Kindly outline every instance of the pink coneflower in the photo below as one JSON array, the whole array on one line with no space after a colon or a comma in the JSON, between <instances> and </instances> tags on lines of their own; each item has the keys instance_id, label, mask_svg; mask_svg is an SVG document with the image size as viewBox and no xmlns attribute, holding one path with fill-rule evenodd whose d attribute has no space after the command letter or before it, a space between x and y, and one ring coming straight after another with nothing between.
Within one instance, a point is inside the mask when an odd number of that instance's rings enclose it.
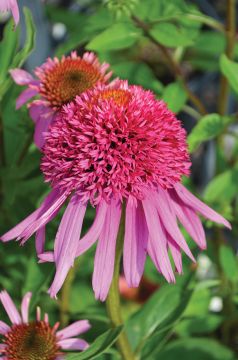
<instances>
[{"instance_id":1,"label":"pink coneflower","mask_svg":"<svg viewBox=\"0 0 238 360\"><path fill-rule=\"evenodd\" d=\"M19 10L17 0L0 0L0 12L11 11L15 24L16 26L19 22Z\"/></svg>"},{"instance_id":2,"label":"pink coneflower","mask_svg":"<svg viewBox=\"0 0 238 360\"><path fill-rule=\"evenodd\" d=\"M46 62L35 70L36 79L29 73L21 69L15 69L11 70L11 74L14 80L18 85L27 86L27 89L23 91L17 100L16 107L18 109L34 96L38 95L38 99L32 101L29 105L30 116L35 123L35 134L34 139L37 146L41 148L44 143L44 134L55 117L62 107L74 99L76 95L79 95L86 90L90 89L99 82L106 83L112 73L107 71L109 65L105 63L100 64L94 53L85 53L82 58L78 56L76 52L72 52L70 56L63 56L61 60L55 57L54 59L48 58Z\"/></svg>"},{"instance_id":3,"label":"pink coneflower","mask_svg":"<svg viewBox=\"0 0 238 360\"><path fill-rule=\"evenodd\" d=\"M59 331L58 332L59 323L57 323L52 327L49 325L48 314L45 314L43 320L41 318L41 313L40 308L37 308L37 315L35 321L29 321L29 305L32 294L28 292L24 297L21 306L21 313L19 313L10 296L5 290L0 293L0 299L12 323L11 327L1 320L0 323L0 333L2 337L2 342L0 345L0 355L1 359L8 360L61 360L66 359L62 350L84 350L88 348L88 344L85 340L77 338L76 336L89 330L91 326L87 320L78 321Z\"/></svg>"},{"instance_id":4,"label":"pink coneflower","mask_svg":"<svg viewBox=\"0 0 238 360\"><path fill-rule=\"evenodd\" d=\"M45 253L40 255L41 261L54 261L56 265L56 274L50 290L51 297L56 295L76 257L82 254L98 240L94 264L93 283L96 299L105 300L112 280L117 236L122 212L122 203L125 208L125 227L123 259L125 277L129 287L137 287L143 274L146 255L149 255L157 268L170 283L175 281L174 273L169 257L170 250L177 272L182 273L181 249L193 260L193 256L177 224L178 219L201 249L206 247L205 235L198 213L211 220L229 227L229 223L221 216L204 204L188 191L181 183L182 176L189 174L190 163L187 148L185 131L172 112L168 110L164 102L156 100L154 95L138 86L128 86L126 82L116 82L111 88L100 86L86 92L65 107L52 126L43 149L44 154L41 165L46 181L51 183L53 189L42 204L40 208L3 236L2 241L8 241L16 237L23 245L36 231L36 245L38 253L43 252L45 237L45 225L56 215L66 199L70 199L60 224L55 240L54 253ZM81 230L86 208L89 202L96 207L96 215L93 225L80 241Z\"/></svg>"}]
</instances>

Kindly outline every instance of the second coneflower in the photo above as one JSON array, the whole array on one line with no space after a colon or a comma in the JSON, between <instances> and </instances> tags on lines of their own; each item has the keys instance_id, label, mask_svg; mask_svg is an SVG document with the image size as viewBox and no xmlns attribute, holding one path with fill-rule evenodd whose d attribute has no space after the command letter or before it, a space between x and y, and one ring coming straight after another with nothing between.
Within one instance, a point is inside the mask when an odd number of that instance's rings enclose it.
<instances>
[{"instance_id":1,"label":"second coneflower","mask_svg":"<svg viewBox=\"0 0 238 360\"><path fill-rule=\"evenodd\" d=\"M0 347L0 358L4 360L64 360L66 357L64 351L66 350L81 351L88 348L88 343L77 336L89 330L91 326L87 320L82 320L75 322L62 330L58 330L59 326L59 322L52 326L49 323L48 313L44 315L43 319L41 319L41 312L40 308L37 308L37 313L36 320L32 321L29 320L29 306L32 294L28 292L23 298L21 306L21 312L18 311L10 296L5 290L0 293L0 300L7 313L12 325L10 325L0 320L0 334L1 338Z\"/></svg>"},{"instance_id":2,"label":"second coneflower","mask_svg":"<svg viewBox=\"0 0 238 360\"><path fill-rule=\"evenodd\" d=\"M47 181L51 183L53 189L42 204L40 208L3 236L1 241L8 241L16 237L23 245L36 231L36 247L42 261L54 261L56 265L56 274L50 290L51 296L55 296L64 282L66 276L76 257L84 253L98 240L94 263L93 286L96 298L104 301L107 296L113 275L117 236L122 214L122 207L125 206L125 226L123 260L125 277L129 287L137 287L141 279L147 254L149 255L160 273L170 282L174 282L175 278L169 255L170 250L177 272L182 273L182 263L181 250L194 260L193 256L178 226L177 219L181 223L202 250L206 247L205 233L198 213L211 220L231 227L225 219L195 197L181 183L182 176L189 174L190 162L187 148L185 131L172 112L168 110L164 102L156 100L154 95L138 86L128 86L126 82L117 82L109 88L102 85L88 91L65 107L51 127L46 139L41 167ZM54 252L44 253L45 225L54 218L68 198L69 203L64 213L55 239ZM96 215L93 225L84 237L80 239L82 225L88 202L96 207Z\"/></svg>"},{"instance_id":3,"label":"second coneflower","mask_svg":"<svg viewBox=\"0 0 238 360\"><path fill-rule=\"evenodd\" d=\"M16 107L19 108L34 97L37 96L39 97L29 103L29 107L30 115L35 123L35 134L34 139L37 146L41 148L44 143L44 136L49 126L63 106L73 100L76 96L93 87L99 82L106 83L111 76L112 72L107 72L109 65L105 63L101 64L94 53L85 53L82 57L78 56L76 52L72 52L70 56L64 56L60 59L55 57L54 59L48 58L46 62L35 70L36 79L31 74L21 69L14 69L10 71L13 79L19 85L27 87L21 94L17 100Z\"/></svg>"}]
</instances>

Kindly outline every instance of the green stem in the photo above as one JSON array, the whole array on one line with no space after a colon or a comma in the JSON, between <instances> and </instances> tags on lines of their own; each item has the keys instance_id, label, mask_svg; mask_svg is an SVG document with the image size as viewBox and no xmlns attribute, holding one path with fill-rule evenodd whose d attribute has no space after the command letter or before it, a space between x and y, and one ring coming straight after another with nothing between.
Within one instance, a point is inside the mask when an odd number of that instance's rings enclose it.
<instances>
[{"instance_id":1,"label":"green stem","mask_svg":"<svg viewBox=\"0 0 238 360\"><path fill-rule=\"evenodd\" d=\"M107 310L109 316L113 327L121 326L123 323L121 312L119 285L120 263L123 248L123 244L125 228L125 209L123 205L122 216L117 239L117 243L115 259L114 275L106 302ZM117 341L117 345L122 357L122 359L127 360L134 360L135 358L126 334L124 330L123 330L119 337Z\"/></svg>"},{"instance_id":2,"label":"green stem","mask_svg":"<svg viewBox=\"0 0 238 360\"><path fill-rule=\"evenodd\" d=\"M76 264L71 268L63 285L59 304L60 312L60 322L62 327L63 327L67 326L69 322L70 306L70 295L73 281L75 277L75 272Z\"/></svg>"},{"instance_id":3,"label":"green stem","mask_svg":"<svg viewBox=\"0 0 238 360\"><path fill-rule=\"evenodd\" d=\"M226 27L226 32L225 30L226 38L226 50L225 52L228 58L231 59L233 58L234 49L236 38L236 0L227 0L227 4ZM226 113L229 94L229 85L228 81L224 75L221 76L220 89L218 108L218 113L222 115Z\"/></svg>"}]
</instances>

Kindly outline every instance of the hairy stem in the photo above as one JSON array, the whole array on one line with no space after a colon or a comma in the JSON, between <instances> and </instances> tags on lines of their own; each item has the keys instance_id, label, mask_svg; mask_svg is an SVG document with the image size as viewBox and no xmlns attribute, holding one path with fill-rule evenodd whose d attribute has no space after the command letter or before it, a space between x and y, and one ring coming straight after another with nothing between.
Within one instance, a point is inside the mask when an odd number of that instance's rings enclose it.
<instances>
[{"instance_id":1,"label":"hairy stem","mask_svg":"<svg viewBox=\"0 0 238 360\"><path fill-rule=\"evenodd\" d=\"M106 302L107 310L109 316L113 327L119 326L123 324L123 321L121 313L120 296L119 289L119 283L120 263L123 247L124 234L125 230L125 210L123 206L123 209L121 221L117 239L117 243L115 261L114 273L113 278L109 292ZM135 358L126 334L124 330L123 330L119 337L117 341L117 345L123 360L134 360Z\"/></svg>"},{"instance_id":2,"label":"hairy stem","mask_svg":"<svg viewBox=\"0 0 238 360\"><path fill-rule=\"evenodd\" d=\"M175 75L176 79L180 81L190 100L200 113L202 115L208 114L207 113L207 111L200 99L194 94L188 86L185 79L183 75L183 73L179 65L174 59L170 52L166 47L161 44L150 34L148 25L142 21L142 20L137 17L133 15L132 19L136 26L137 26L143 30L144 34L150 41L156 45L158 49L162 52L166 60L166 64L169 68L170 69L172 74Z\"/></svg>"},{"instance_id":3,"label":"hairy stem","mask_svg":"<svg viewBox=\"0 0 238 360\"><path fill-rule=\"evenodd\" d=\"M225 33L226 37L226 50L225 52L228 58L231 59L233 58L234 49L236 36L236 1L234 0L227 0L227 6L226 25L226 29ZM221 77L220 86L220 90L218 106L218 113L222 115L226 113L229 95L229 85L227 80L225 76L223 74Z\"/></svg>"}]
</instances>

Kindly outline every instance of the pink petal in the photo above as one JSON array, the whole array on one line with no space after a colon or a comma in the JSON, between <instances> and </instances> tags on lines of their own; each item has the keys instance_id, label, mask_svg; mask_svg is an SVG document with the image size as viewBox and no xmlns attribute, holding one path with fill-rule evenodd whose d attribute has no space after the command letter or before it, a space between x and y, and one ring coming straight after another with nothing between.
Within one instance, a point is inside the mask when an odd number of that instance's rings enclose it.
<instances>
[{"instance_id":1,"label":"pink petal","mask_svg":"<svg viewBox=\"0 0 238 360\"><path fill-rule=\"evenodd\" d=\"M10 69L10 73L15 83L19 85L28 85L33 83L34 84L36 80L34 79L30 73L22 69L16 68L11 70Z\"/></svg>"},{"instance_id":2,"label":"pink petal","mask_svg":"<svg viewBox=\"0 0 238 360\"><path fill-rule=\"evenodd\" d=\"M0 12L4 12L10 10L11 10L14 20L16 26L17 25L19 21L19 10L17 2L17 0L1 0L0 3Z\"/></svg>"},{"instance_id":3,"label":"pink petal","mask_svg":"<svg viewBox=\"0 0 238 360\"><path fill-rule=\"evenodd\" d=\"M62 349L67 350L86 350L89 346L87 342L85 340L81 339L73 338L69 338L71 339L67 339L59 341L58 340L58 344Z\"/></svg>"},{"instance_id":4,"label":"pink petal","mask_svg":"<svg viewBox=\"0 0 238 360\"><path fill-rule=\"evenodd\" d=\"M88 320L80 320L76 322L75 322L72 324L61 330L57 332L57 337L62 337L60 338L65 339L71 337L76 336L87 331L91 328L91 326Z\"/></svg>"},{"instance_id":5,"label":"pink petal","mask_svg":"<svg viewBox=\"0 0 238 360\"><path fill-rule=\"evenodd\" d=\"M97 206L95 219L92 226L80 241L78 245L77 252L76 256L78 257L79 256L89 249L98 239L103 227L106 216L106 215L108 208L108 204L103 200L101 200L100 204Z\"/></svg>"},{"instance_id":6,"label":"pink petal","mask_svg":"<svg viewBox=\"0 0 238 360\"><path fill-rule=\"evenodd\" d=\"M38 257L40 261L39 261L40 263L49 262L53 262L55 261L54 257L54 253L51 251L47 251L49 252L45 252L41 254L38 254Z\"/></svg>"},{"instance_id":7,"label":"pink petal","mask_svg":"<svg viewBox=\"0 0 238 360\"><path fill-rule=\"evenodd\" d=\"M166 235L163 231L156 207L154 206L152 202L147 196L142 202L149 232L148 252L158 270L162 273L168 282L174 282L175 279L167 251L167 244Z\"/></svg>"},{"instance_id":8,"label":"pink petal","mask_svg":"<svg viewBox=\"0 0 238 360\"><path fill-rule=\"evenodd\" d=\"M0 320L0 333L1 335L5 335L10 329L10 327L4 322Z\"/></svg>"},{"instance_id":9,"label":"pink petal","mask_svg":"<svg viewBox=\"0 0 238 360\"><path fill-rule=\"evenodd\" d=\"M144 270L144 266L146 258L146 253L148 238L148 230L141 202L136 205L136 204L128 202L126 209L125 238L124 236L123 262L125 277L127 282L130 287L137 287L139 284Z\"/></svg>"},{"instance_id":10,"label":"pink petal","mask_svg":"<svg viewBox=\"0 0 238 360\"><path fill-rule=\"evenodd\" d=\"M34 135L34 141L37 147L41 149L43 146L45 142L45 136L47 133L48 129L54 118L54 115L46 117L40 116L36 122L35 130Z\"/></svg>"},{"instance_id":11,"label":"pink petal","mask_svg":"<svg viewBox=\"0 0 238 360\"><path fill-rule=\"evenodd\" d=\"M29 306L32 295L31 291L30 293L29 291L28 294L27 292L23 298L21 306L21 313L23 322L26 323L28 322L29 312Z\"/></svg>"},{"instance_id":12,"label":"pink petal","mask_svg":"<svg viewBox=\"0 0 238 360\"><path fill-rule=\"evenodd\" d=\"M18 324L22 323L22 320L18 311L16 307L8 293L4 290L5 291L0 292L0 300L7 313L9 317L9 318L13 324Z\"/></svg>"},{"instance_id":13,"label":"pink petal","mask_svg":"<svg viewBox=\"0 0 238 360\"><path fill-rule=\"evenodd\" d=\"M54 257L56 264L56 272L54 280L49 290L49 292L52 297L56 296L64 281L71 266L73 266L79 241L84 217L87 205L81 202L81 199L76 193L71 199L65 211L58 230L55 241L54 250Z\"/></svg>"},{"instance_id":14,"label":"pink petal","mask_svg":"<svg viewBox=\"0 0 238 360\"><path fill-rule=\"evenodd\" d=\"M44 226L56 216L61 207L64 203L68 196L68 194L64 193L61 194L58 189L55 189L51 191L51 192L44 201L40 207L41 211L39 215L36 220L26 227L19 237L23 239L21 244L23 244L36 232L42 227Z\"/></svg>"},{"instance_id":15,"label":"pink petal","mask_svg":"<svg viewBox=\"0 0 238 360\"><path fill-rule=\"evenodd\" d=\"M206 248L206 241L204 229L200 219L194 210L182 202L179 197L175 194L173 193L171 197L172 201L172 205L177 216L179 220L186 230L202 250Z\"/></svg>"},{"instance_id":16,"label":"pink petal","mask_svg":"<svg viewBox=\"0 0 238 360\"><path fill-rule=\"evenodd\" d=\"M180 248L176 243L170 236L168 233L168 243L171 253L171 254L173 258L176 269L179 274L182 274L182 257L181 253Z\"/></svg>"},{"instance_id":17,"label":"pink petal","mask_svg":"<svg viewBox=\"0 0 238 360\"><path fill-rule=\"evenodd\" d=\"M159 189L158 190L158 194L153 194L153 198L151 200L152 202L154 198L156 208L157 208L161 221L167 232L177 244L187 255L189 257L194 261L196 261L195 260L177 224L176 216L173 209L170 204L171 201L169 196L167 192L161 188Z\"/></svg>"},{"instance_id":18,"label":"pink petal","mask_svg":"<svg viewBox=\"0 0 238 360\"><path fill-rule=\"evenodd\" d=\"M176 183L174 187L175 190L179 197L182 201L184 203L191 208L196 211L202 214L204 217L209 219L214 222L222 224L230 229L231 229L231 226L229 222L223 217L205 204L197 198L185 188L182 184L178 183Z\"/></svg>"},{"instance_id":19,"label":"pink petal","mask_svg":"<svg viewBox=\"0 0 238 360\"><path fill-rule=\"evenodd\" d=\"M43 253L44 249L45 241L45 226L41 227L36 233L36 249L37 255Z\"/></svg>"},{"instance_id":20,"label":"pink petal","mask_svg":"<svg viewBox=\"0 0 238 360\"><path fill-rule=\"evenodd\" d=\"M35 123L38 121L41 116L47 114L45 113L49 113L49 108L48 108L44 105L37 103L39 102L33 101L29 106L29 112L30 116Z\"/></svg>"},{"instance_id":21,"label":"pink petal","mask_svg":"<svg viewBox=\"0 0 238 360\"><path fill-rule=\"evenodd\" d=\"M47 216L50 210L55 209L55 205L57 205L61 202L66 199L67 195L63 194L61 195L57 189L50 192L50 193L45 199L39 208L13 228L3 235L0 239L4 242L11 240L15 238L19 239L23 237L25 232L30 228L31 230L29 236L30 237L34 232L38 230L41 226L37 227L37 221L44 219L46 224L48 218Z\"/></svg>"},{"instance_id":22,"label":"pink petal","mask_svg":"<svg viewBox=\"0 0 238 360\"><path fill-rule=\"evenodd\" d=\"M34 89L28 88L24 90L17 99L16 102L16 109L18 109L22 106L29 100L33 97L38 94L38 91Z\"/></svg>"},{"instance_id":23,"label":"pink petal","mask_svg":"<svg viewBox=\"0 0 238 360\"><path fill-rule=\"evenodd\" d=\"M114 269L115 252L116 246L116 242L119 226L121 214L121 205L119 201L112 199L107 212L104 225L101 234L100 234L96 251L94 263L93 282L93 287L95 294L96 299L100 299L102 302L106 299L110 286L113 275Z\"/></svg>"}]
</instances>

